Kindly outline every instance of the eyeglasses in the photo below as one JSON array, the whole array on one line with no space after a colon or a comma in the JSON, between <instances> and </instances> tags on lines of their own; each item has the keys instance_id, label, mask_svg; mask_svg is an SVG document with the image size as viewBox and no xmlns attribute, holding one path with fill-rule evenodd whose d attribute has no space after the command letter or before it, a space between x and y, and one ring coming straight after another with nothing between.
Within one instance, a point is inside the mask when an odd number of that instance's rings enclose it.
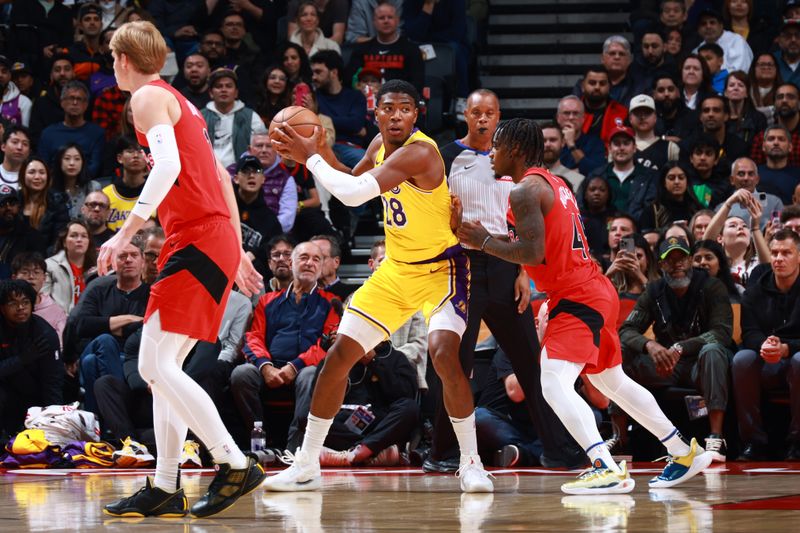
<instances>
[{"instance_id":1,"label":"eyeglasses","mask_svg":"<svg viewBox=\"0 0 800 533\"><path fill-rule=\"evenodd\" d=\"M151 261L155 261L158 259L159 255L154 252L150 251L148 251L143 254L146 260Z\"/></svg>"},{"instance_id":2,"label":"eyeglasses","mask_svg":"<svg viewBox=\"0 0 800 533\"><path fill-rule=\"evenodd\" d=\"M21 278L36 277L42 276L45 272L38 268L36 269L21 269L17 271L16 275Z\"/></svg>"},{"instance_id":3,"label":"eyeglasses","mask_svg":"<svg viewBox=\"0 0 800 533\"><path fill-rule=\"evenodd\" d=\"M85 206L89 209L101 209L99 210L107 209L109 208L109 204L101 203L103 202L85 202L84 205Z\"/></svg>"},{"instance_id":4,"label":"eyeglasses","mask_svg":"<svg viewBox=\"0 0 800 533\"><path fill-rule=\"evenodd\" d=\"M29 299L25 298L25 299L16 300L12 300L5 303L4 306L10 309L14 309L16 308L21 309L25 309L31 307L33 303Z\"/></svg>"},{"instance_id":5,"label":"eyeglasses","mask_svg":"<svg viewBox=\"0 0 800 533\"><path fill-rule=\"evenodd\" d=\"M0 208L4 207L13 206L19 205L19 200L14 197L10 197L12 198L8 198L0 200Z\"/></svg>"},{"instance_id":6,"label":"eyeglasses","mask_svg":"<svg viewBox=\"0 0 800 533\"><path fill-rule=\"evenodd\" d=\"M285 251L283 252L272 252L270 255L270 259L271 259L276 261L282 259L280 258L287 259L291 258L292 252L290 251Z\"/></svg>"}]
</instances>

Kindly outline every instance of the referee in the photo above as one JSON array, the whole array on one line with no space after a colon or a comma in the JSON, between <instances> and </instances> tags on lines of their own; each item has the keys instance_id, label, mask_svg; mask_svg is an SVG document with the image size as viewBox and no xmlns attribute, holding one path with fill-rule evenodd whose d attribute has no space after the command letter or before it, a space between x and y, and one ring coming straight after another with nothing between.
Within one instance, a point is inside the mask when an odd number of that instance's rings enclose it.
<instances>
[{"instance_id":1,"label":"referee","mask_svg":"<svg viewBox=\"0 0 800 533\"><path fill-rule=\"evenodd\" d=\"M542 396L539 360L540 350L530 303L530 289L528 277L523 268L476 250L468 250L471 273L467 328L461 340L460 361L467 376L472 375L475 348L482 318L487 325L503 351L507 354L523 391L533 424L543 444L542 464L546 466L579 466L585 463L584 455ZM507 215L510 191L514 184L510 177L495 177L489 156L500 115L498 98L491 90L481 89L469 95L465 116L468 128L467 136L446 145L441 151L444 160L450 192L458 196L463 204L463 220L480 220L492 235L504 236L508 234ZM426 471L454 471L459 464L449 456L456 447L456 440L440 394L436 401L436 411L431 454L422 467Z\"/></svg>"}]
</instances>

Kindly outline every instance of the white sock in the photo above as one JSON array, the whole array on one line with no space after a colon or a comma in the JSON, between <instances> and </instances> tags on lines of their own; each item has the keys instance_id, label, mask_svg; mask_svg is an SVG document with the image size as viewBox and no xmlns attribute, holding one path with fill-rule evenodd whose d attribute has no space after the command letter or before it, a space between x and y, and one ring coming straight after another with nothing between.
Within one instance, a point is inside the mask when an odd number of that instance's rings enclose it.
<instances>
[{"instance_id":1,"label":"white sock","mask_svg":"<svg viewBox=\"0 0 800 533\"><path fill-rule=\"evenodd\" d=\"M232 469L245 469L248 465L248 459L238 447L231 436L227 435L222 441L209 447L209 451L215 463L219 464L226 463L230 465Z\"/></svg>"},{"instance_id":2,"label":"white sock","mask_svg":"<svg viewBox=\"0 0 800 533\"><path fill-rule=\"evenodd\" d=\"M169 493L174 493L178 488L179 458L168 458L159 456L156 465L155 474L153 484L157 487Z\"/></svg>"},{"instance_id":3,"label":"white sock","mask_svg":"<svg viewBox=\"0 0 800 533\"><path fill-rule=\"evenodd\" d=\"M586 452L593 465L596 459L601 459L606 466L619 474L621 471L619 467L614 460L604 442L602 440Z\"/></svg>"},{"instance_id":4,"label":"white sock","mask_svg":"<svg viewBox=\"0 0 800 533\"><path fill-rule=\"evenodd\" d=\"M470 455L478 456L478 452L476 430L474 411L467 417L462 419L449 417L459 444L460 452L462 457Z\"/></svg>"},{"instance_id":5,"label":"white sock","mask_svg":"<svg viewBox=\"0 0 800 533\"><path fill-rule=\"evenodd\" d=\"M309 413L304 438L301 449L305 451L313 462L318 462L321 450L332 423L334 419L325 419L317 417Z\"/></svg>"},{"instance_id":6,"label":"white sock","mask_svg":"<svg viewBox=\"0 0 800 533\"><path fill-rule=\"evenodd\" d=\"M668 453L673 456L686 456L691 450L690 446L683 440L682 436L678 430L675 427L672 432L666 438L660 439L667 449Z\"/></svg>"}]
</instances>

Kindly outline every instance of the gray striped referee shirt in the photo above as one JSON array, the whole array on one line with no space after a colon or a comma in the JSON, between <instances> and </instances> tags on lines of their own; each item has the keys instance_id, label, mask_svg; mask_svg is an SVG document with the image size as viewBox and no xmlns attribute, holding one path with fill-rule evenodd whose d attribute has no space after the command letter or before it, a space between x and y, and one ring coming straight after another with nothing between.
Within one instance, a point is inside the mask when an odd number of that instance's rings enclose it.
<instances>
[{"instance_id":1,"label":"gray striped referee shirt","mask_svg":"<svg viewBox=\"0 0 800 533\"><path fill-rule=\"evenodd\" d=\"M441 151L450 192L460 197L463 207L463 220L479 220L492 235L507 235L508 231L507 217L510 191L514 184L509 175L496 180L488 152L483 152L469 147L457 140L443 147Z\"/></svg>"}]
</instances>

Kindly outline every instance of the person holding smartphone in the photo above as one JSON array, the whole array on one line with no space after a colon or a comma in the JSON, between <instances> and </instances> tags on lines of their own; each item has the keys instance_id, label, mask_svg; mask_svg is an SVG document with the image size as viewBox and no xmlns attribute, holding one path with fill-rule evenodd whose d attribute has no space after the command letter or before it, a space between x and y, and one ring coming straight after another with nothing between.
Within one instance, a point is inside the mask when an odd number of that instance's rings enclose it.
<instances>
[{"instance_id":1,"label":"person holding smartphone","mask_svg":"<svg viewBox=\"0 0 800 533\"><path fill-rule=\"evenodd\" d=\"M715 211L719 211L728 205L730 209L727 216L736 216L741 218L745 215L749 215L747 203L752 200L761 204L761 216L759 220L760 227L764 229L770 221L774 212L782 212L784 204L778 196L765 192L756 190L760 181L757 164L751 159L743 157L734 161L730 178L731 183L736 190L727 201L717 205ZM741 189L750 194L739 193Z\"/></svg>"}]
</instances>

